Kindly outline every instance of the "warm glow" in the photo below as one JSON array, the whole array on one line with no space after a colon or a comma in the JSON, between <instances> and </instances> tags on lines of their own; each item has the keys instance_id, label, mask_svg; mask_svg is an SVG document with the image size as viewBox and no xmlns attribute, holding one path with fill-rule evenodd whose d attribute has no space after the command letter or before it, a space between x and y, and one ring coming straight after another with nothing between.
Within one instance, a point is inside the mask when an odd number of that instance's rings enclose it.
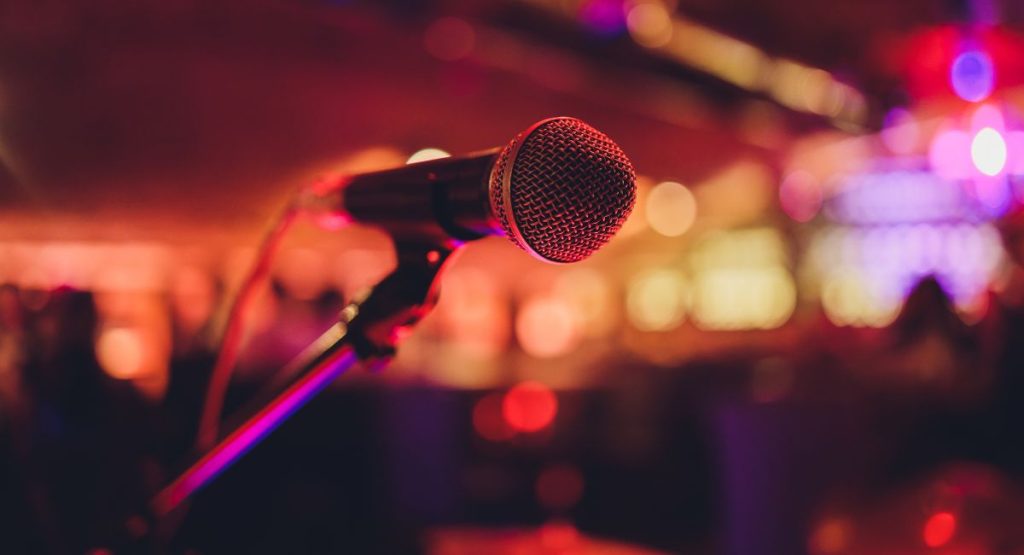
<instances>
[{"instance_id":1,"label":"warm glow","mask_svg":"<svg viewBox=\"0 0 1024 555\"><path fill-rule=\"evenodd\" d=\"M520 432L537 432L551 425L557 413L558 407L558 401L556 396L549 387L539 382L527 381L516 385L507 392L503 400L502 411L505 419L509 426Z\"/></svg>"},{"instance_id":2,"label":"warm glow","mask_svg":"<svg viewBox=\"0 0 1024 555\"><path fill-rule=\"evenodd\" d=\"M608 278L596 270L585 268L574 268L563 273L555 283L554 296L565 300L572 305L574 314L577 318L583 335L590 337L601 337L611 332L618 323L617 299Z\"/></svg>"},{"instance_id":3,"label":"warm glow","mask_svg":"<svg viewBox=\"0 0 1024 555\"><path fill-rule=\"evenodd\" d=\"M899 303L882 299L871 291L863 280L850 272L837 272L823 284L821 301L826 317L834 324L840 326L857 326L880 327L886 326L894 320L900 307Z\"/></svg>"},{"instance_id":4,"label":"warm glow","mask_svg":"<svg viewBox=\"0 0 1024 555\"><path fill-rule=\"evenodd\" d=\"M816 528L809 541L809 549L812 555L828 555L842 553L848 546L851 539L851 526L849 520L838 518L830 518L825 520Z\"/></svg>"},{"instance_id":5,"label":"warm glow","mask_svg":"<svg viewBox=\"0 0 1024 555\"><path fill-rule=\"evenodd\" d=\"M948 512L940 512L932 515L926 522L922 531L922 537L925 544L929 547L933 548L940 547L948 543L953 537L956 531L957 523L955 516Z\"/></svg>"},{"instance_id":6,"label":"warm glow","mask_svg":"<svg viewBox=\"0 0 1024 555\"><path fill-rule=\"evenodd\" d=\"M637 43L647 47L654 48L664 46L672 39L673 29L673 23L667 8L659 2L644 2L636 5L627 13L627 26L631 35Z\"/></svg>"},{"instance_id":7,"label":"warm glow","mask_svg":"<svg viewBox=\"0 0 1024 555\"><path fill-rule=\"evenodd\" d=\"M574 310L573 305L565 299L552 296L536 296L523 305L516 316L515 325L516 336L523 350L531 355L542 358L558 356L567 353L576 347L581 339L580 319Z\"/></svg>"},{"instance_id":8,"label":"warm glow","mask_svg":"<svg viewBox=\"0 0 1024 555\"><path fill-rule=\"evenodd\" d=\"M184 266L175 273L171 285L170 298L175 318L175 323L190 332L194 332L204 325L212 312L216 298L215 284L210 273L200 268L189 266Z\"/></svg>"},{"instance_id":9,"label":"warm glow","mask_svg":"<svg viewBox=\"0 0 1024 555\"><path fill-rule=\"evenodd\" d=\"M771 329L783 325L794 312L796 304L796 287L792 277L785 268L778 265L760 268L722 268L705 270L694 276L694 288L693 319L698 326L705 329L735 330L742 329Z\"/></svg>"},{"instance_id":10,"label":"warm glow","mask_svg":"<svg viewBox=\"0 0 1024 555\"><path fill-rule=\"evenodd\" d=\"M778 327L785 323L794 311L796 303L796 287L787 267L787 249L779 232L770 228L754 228L738 231L724 231L709 235L694 248L691 256L692 320L703 329L768 329Z\"/></svg>"},{"instance_id":11,"label":"warm glow","mask_svg":"<svg viewBox=\"0 0 1024 555\"><path fill-rule=\"evenodd\" d=\"M143 371L146 357L144 337L139 330L133 328L119 327L108 327L101 332L97 340L96 352L99 363L110 376L119 379L131 379L138 378Z\"/></svg>"},{"instance_id":12,"label":"warm glow","mask_svg":"<svg viewBox=\"0 0 1024 555\"><path fill-rule=\"evenodd\" d=\"M409 157L406 163L410 164L439 159L450 157L451 155L447 152L443 150L435 148L425 148L416 152Z\"/></svg>"},{"instance_id":13,"label":"warm glow","mask_svg":"<svg viewBox=\"0 0 1024 555\"><path fill-rule=\"evenodd\" d=\"M649 193L645 206L646 217L651 228L662 235L673 237L681 235L691 228L696 218L697 208L694 196L685 186L675 182L662 182L654 187Z\"/></svg>"},{"instance_id":14,"label":"warm glow","mask_svg":"<svg viewBox=\"0 0 1024 555\"><path fill-rule=\"evenodd\" d=\"M1007 147L1003 136L997 131L989 126L980 130L973 138L970 149L971 159L978 171L987 176L994 176L1003 171L1007 160Z\"/></svg>"},{"instance_id":15,"label":"warm glow","mask_svg":"<svg viewBox=\"0 0 1024 555\"><path fill-rule=\"evenodd\" d=\"M443 293L435 310L437 319L447 339L461 350L473 356L484 357L497 356L504 352L508 344L510 332L509 319L509 301L499 282L493 279L484 270L469 266L458 266L444 277Z\"/></svg>"},{"instance_id":16,"label":"warm glow","mask_svg":"<svg viewBox=\"0 0 1024 555\"><path fill-rule=\"evenodd\" d=\"M689 302L689 292L685 276L679 272L670 270L655 270L634 279L629 285L626 302L627 315L633 326L642 331L663 331L672 329L680 325L684 319Z\"/></svg>"},{"instance_id":17,"label":"warm glow","mask_svg":"<svg viewBox=\"0 0 1024 555\"><path fill-rule=\"evenodd\" d=\"M313 300L324 291L327 286L327 261L324 255L314 250L305 248L297 248L284 251L278 255L277 267L275 276L283 286L288 295L295 299L306 301Z\"/></svg>"},{"instance_id":18,"label":"warm glow","mask_svg":"<svg viewBox=\"0 0 1024 555\"><path fill-rule=\"evenodd\" d=\"M552 553L579 553L580 536L579 532L571 523L565 522L555 521L543 524L539 530L541 544L546 551Z\"/></svg>"}]
</instances>

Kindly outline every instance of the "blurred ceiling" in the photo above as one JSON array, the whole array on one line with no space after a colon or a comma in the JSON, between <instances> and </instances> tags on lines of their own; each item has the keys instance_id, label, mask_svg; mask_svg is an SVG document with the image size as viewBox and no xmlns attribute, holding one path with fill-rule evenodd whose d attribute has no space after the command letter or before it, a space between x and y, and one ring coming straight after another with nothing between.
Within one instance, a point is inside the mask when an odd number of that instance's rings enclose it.
<instances>
[{"instance_id":1,"label":"blurred ceiling","mask_svg":"<svg viewBox=\"0 0 1024 555\"><path fill-rule=\"evenodd\" d=\"M666 63L621 37L596 39L579 30L561 2L405 1L401 2L143 1L112 0L69 4L18 0L0 6L0 239L139 239L187 242L247 240L288 194L318 174L374 147L388 147L398 154L376 157L377 165L395 164L395 158L427 146L458 153L502 144L536 119L565 113L586 119L619 141L641 172L657 178L696 179L738 159L755 158L770 164L794 134L825 123L772 106L767 100L678 64ZM824 68L866 91L871 107L887 105L898 88L891 65L878 62L888 46L918 28L964 18L968 8L946 0L838 1L679 0L676 12L757 45L766 52ZM439 59L424 48L424 29L445 13L465 17L476 25L472 56L451 60ZM1024 10L1008 1L995 7L1006 23L1019 24Z\"/></svg>"}]
</instances>

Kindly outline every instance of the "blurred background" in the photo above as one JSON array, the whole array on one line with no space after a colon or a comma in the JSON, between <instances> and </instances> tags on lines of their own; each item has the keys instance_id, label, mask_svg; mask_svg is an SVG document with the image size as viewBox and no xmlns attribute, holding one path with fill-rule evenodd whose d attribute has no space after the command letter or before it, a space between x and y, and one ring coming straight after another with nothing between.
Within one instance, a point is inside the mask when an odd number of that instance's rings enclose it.
<instances>
[{"instance_id":1,"label":"blurred background","mask_svg":"<svg viewBox=\"0 0 1024 555\"><path fill-rule=\"evenodd\" d=\"M123 518L171 477L188 455L215 350L208 334L215 306L236 287L254 258L261 228L290 196L325 172L364 171L498 146L544 116L575 115L610 135L632 159L639 173L639 201L621 233L592 259L570 266L544 265L500 238L469 243L444 277L440 301L385 372L348 374L195 498L171 543L170 552L504 553L863 554L1024 555L1024 340L1024 4L1011 0L784 0L394 0L7 1L0 4L0 491L0 552L107 553L120 529L146 526ZM387 236L366 227L328 231L302 220L288 235L255 307L228 401L229 413L254 396L288 360L334 322L344 301L390 272L396 260Z\"/></svg>"}]
</instances>

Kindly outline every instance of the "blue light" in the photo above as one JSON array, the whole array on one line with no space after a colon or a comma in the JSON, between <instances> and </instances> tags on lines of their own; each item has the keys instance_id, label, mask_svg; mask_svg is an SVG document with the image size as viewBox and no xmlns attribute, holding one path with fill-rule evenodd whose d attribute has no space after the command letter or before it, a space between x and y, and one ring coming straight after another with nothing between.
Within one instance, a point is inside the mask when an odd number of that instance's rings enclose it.
<instances>
[{"instance_id":1,"label":"blue light","mask_svg":"<svg viewBox=\"0 0 1024 555\"><path fill-rule=\"evenodd\" d=\"M984 52L976 50L968 50L957 56L951 67L950 78L953 89L960 98L972 102L978 102L988 97L993 90L995 78L993 64L991 58Z\"/></svg>"}]
</instances>

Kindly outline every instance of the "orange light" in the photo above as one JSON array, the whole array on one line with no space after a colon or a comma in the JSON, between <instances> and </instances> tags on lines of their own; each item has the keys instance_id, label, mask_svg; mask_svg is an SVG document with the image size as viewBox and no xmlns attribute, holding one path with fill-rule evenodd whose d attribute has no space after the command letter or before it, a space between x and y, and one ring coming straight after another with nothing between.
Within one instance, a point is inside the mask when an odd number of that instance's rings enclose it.
<instances>
[{"instance_id":1,"label":"orange light","mask_svg":"<svg viewBox=\"0 0 1024 555\"><path fill-rule=\"evenodd\" d=\"M510 389L504 397L502 409L505 420L513 429L522 432L537 432L549 426L553 421L557 413L558 407L557 398L550 388L538 382L528 381L519 384Z\"/></svg>"},{"instance_id":2,"label":"orange light","mask_svg":"<svg viewBox=\"0 0 1024 555\"><path fill-rule=\"evenodd\" d=\"M845 550L850 542L851 536L851 526L849 520L842 518L831 518L822 522L816 529L810 539L810 552L815 555L827 555L840 553Z\"/></svg>"},{"instance_id":3,"label":"orange light","mask_svg":"<svg viewBox=\"0 0 1024 555\"><path fill-rule=\"evenodd\" d=\"M540 358L554 357L568 353L578 345L582 338L582 327L574 306L566 299L550 296L538 296L526 302L517 315L515 322L516 335L523 350L533 356Z\"/></svg>"},{"instance_id":4,"label":"orange light","mask_svg":"<svg viewBox=\"0 0 1024 555\"><path fill-rule=\"evenodd\" d=\"M928 547L936 548L947 544L953 537L955 533L957 524L955 516L948 512L940 512L931 516L926 522L924 526L922 535L925 543Z\"/></svg>"},{"instance_id":5,"label":"orange light","mask_svg":"<svg viewBox=\"0 0 1024 555\"><path fill-rule=\"evenodd\" d=\"M582 495L584 483L580 471L574 466L567 464L560 464L546 467L538 476L535 487L536 494L541 505L551 510L564 510L570 508L578 503Z\"/></svg>"},{"instance_id":6,"label":"orange light","mask_svg":"<svg viewBox=\"0 0 1024 555\"><path fill-rule=\"evenodd\" d=\"M146 360L146 347L141 333L136 328L116 327L110 327L103 330L97 339L96 350L97 357L101 365L110 376L119 379L131 379L139 377L143 371Z\"/></svg>"},{"instance_id":7,"label":"orange light","mask_svg":"<svg viewBox=\"0 0 1024 555\"><path fill-rule=\"evenodd\" d=\"M499 393L491 393L480 399L474 406L472 417L474 428L479 435L487 440L496 442L510 439L516 433L503 418L503 395Z\"/></svg>"}]
</instances>

